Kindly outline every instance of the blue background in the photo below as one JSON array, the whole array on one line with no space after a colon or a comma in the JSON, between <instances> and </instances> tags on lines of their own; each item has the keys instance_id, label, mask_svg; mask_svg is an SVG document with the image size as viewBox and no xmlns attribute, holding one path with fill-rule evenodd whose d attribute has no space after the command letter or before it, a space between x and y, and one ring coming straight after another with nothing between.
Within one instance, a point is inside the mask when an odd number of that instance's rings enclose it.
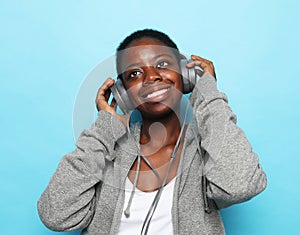
<instances>
[{"instance_id":1,"label":"blue background","mask_svg":"<svg viewBox=\"0 0 300 235\"><path fill-rule=\"evenodd\" d=\"M202 1L197 0L183 1L94 1L6 1L0 0L0 103L1 111L0 120L1 134L0 145L1 166L0 179L0 235L50 235L56 233L49 230L41 223L37 215L36 202L46 186L62 155L74 149L73 128L72 124L74 103L81 85L89 72L101 61L114 54L116 47L123 38L135 30L147 27L161 30L169 35L178 45L181 50L189 54L194 53L214 61L218 78L219 88L229 96L230 105L238 117L238 125L242 127L253 146L253 150L259 154L261 162L268 176L268 187L262 194L248 202L228 208L222 211L227 234L259 235L266 234L300 234L299 223L299 167L300 163L298 151L300 111L299 78L300 31L299 1L291 0ZM80 234L78 232L60 234Z\"/></svg>"}]
</instances>

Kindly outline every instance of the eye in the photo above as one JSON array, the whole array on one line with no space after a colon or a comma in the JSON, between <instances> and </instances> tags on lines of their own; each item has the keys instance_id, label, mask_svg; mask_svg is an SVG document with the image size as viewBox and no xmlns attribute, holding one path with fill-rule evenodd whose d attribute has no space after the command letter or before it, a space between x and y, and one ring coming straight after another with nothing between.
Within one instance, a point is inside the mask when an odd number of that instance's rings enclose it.
<instances>
[{"instance_id":1,"label":"eye","mask_svg":"<svg viewBox=\"0 0 300 235\"><path fill-rule=\"evenodd\" d=\"M169 66L169 63L166 61L162 61L157 64L157 68L165 68Z\"/></svg>"},{"instance_id":2,"label":"eye","mask_svg":"<svg viewBox=\"0 0 300 235\"><path fill-rule=\"evenodd\" d=\"M136 70L132 71L130 74L129 72L128 79L133 78L139 77L142 73L142 72L138 70Z\"/></svg>"}]
</instances>

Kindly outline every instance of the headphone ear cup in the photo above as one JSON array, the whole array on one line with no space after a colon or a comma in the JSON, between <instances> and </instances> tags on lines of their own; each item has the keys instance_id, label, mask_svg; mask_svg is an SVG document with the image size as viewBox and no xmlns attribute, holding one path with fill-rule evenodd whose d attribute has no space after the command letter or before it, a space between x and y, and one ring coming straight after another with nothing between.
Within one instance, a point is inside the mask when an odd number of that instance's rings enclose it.
<instances>
[{"instance_id":1,"label":"headphone ear cup","mask_svg":"<svg viewBox=\"0 0 300 235\"><path fill-rule=\"evenodd\" d=\"M127 113L131 110L134 109L134 106L130 99L126 90L121 80L119 79L117 79L117 80L113 86L110 89L117 103L117 104L123 112L123 113Z\"/></svg>"},{"instance_id":2,"label":"headphone ear cup","mask_svg":"<svg viewBox=\"0 0 300 235\"><path fill-rule=\"evenodd\" d=\"M183 93L186 94L190 93L193 90L196 83L196 73L194 68L187 68L186 65L189 61L186 59L181 59L180 62L181 73L183 82Z\"/></svg>"}]
</instances>

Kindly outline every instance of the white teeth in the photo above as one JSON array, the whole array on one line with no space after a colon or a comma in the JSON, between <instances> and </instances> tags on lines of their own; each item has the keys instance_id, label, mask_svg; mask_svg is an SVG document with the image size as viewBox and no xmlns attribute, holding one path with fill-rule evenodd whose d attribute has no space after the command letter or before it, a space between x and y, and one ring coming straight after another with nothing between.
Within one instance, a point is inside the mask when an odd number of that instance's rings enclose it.
<instances>
[{"instance_id":1,"label":"white teeth","mask_svg":"<svg viewBox=\"0 0 300 235\"><path fill-rule=\"evenodd\" d=\"M154 92L147 95L146 98L150 98L160 95L164 93L169 89L167 88L165 89L159 90Z\"/></svg>"}]
</instances>

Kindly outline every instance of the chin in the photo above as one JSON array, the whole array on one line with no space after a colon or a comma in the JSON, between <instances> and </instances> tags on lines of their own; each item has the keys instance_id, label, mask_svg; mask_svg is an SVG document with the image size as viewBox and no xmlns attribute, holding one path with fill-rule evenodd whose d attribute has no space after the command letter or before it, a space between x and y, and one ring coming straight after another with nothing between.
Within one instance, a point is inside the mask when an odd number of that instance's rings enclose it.
<instances>
[{"instance_id":1,"label":"chin","mask_svg":"<svg viewBox=\"0 0 300 235\"><path fill-rule=\"evenodd\" d=\"M142 105L141 105L137 108L141 113L143 117L156 119L161 118L165 118L170 115L176 113L178 113L180 109L180 102L178 102L172 107L168 106L170 105L159 103L161 104L150 104L146 103Z\"/></svg>"}]
</instances>

